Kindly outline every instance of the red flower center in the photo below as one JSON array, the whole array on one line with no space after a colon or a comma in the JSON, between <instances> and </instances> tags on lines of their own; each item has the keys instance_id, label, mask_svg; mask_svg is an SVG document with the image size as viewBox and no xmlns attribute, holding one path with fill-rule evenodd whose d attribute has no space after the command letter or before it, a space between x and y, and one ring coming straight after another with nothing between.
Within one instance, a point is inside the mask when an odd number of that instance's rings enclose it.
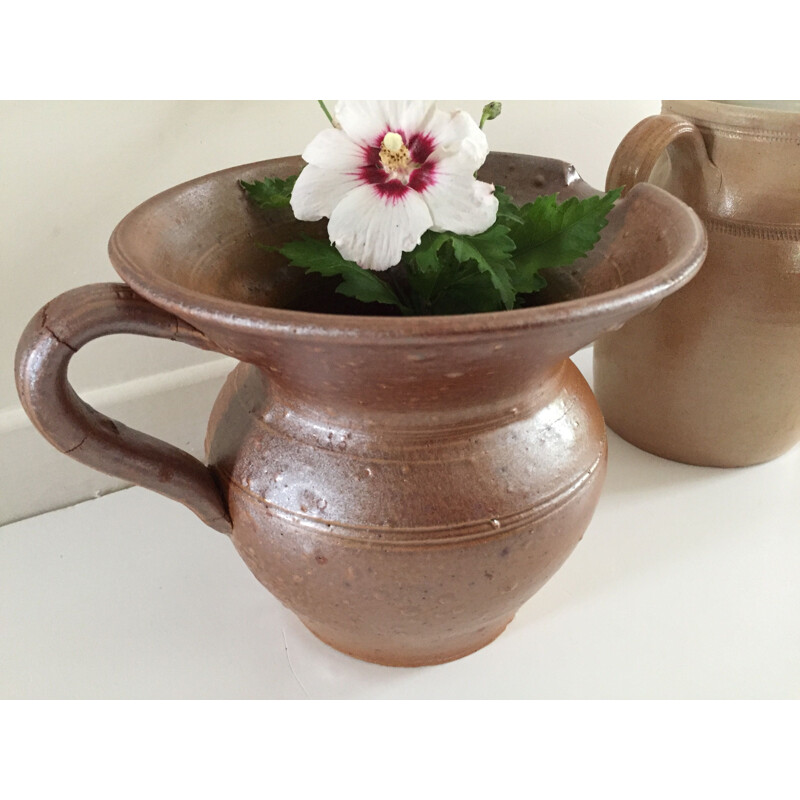
<instances>
[{"instance_id":1,"label":"red flower center","mask_svg":"<svg viewBox=\"0 0 800 800\"><path fill-rule=\"evenodd\" d=\"M363 147L364 163L358 171L358 178L373 187L380 198L397 200L403 197L409 191L422 192L436 180L436 162L429 159L435 148L435 142L432 137L422 131L408 137L401 131L396 131L401 137L409 156L400 160L391 160L381 157L381 148L385 135L389 132L388 127L375 141L373 145Z\"/></svg>"}]
</instances>

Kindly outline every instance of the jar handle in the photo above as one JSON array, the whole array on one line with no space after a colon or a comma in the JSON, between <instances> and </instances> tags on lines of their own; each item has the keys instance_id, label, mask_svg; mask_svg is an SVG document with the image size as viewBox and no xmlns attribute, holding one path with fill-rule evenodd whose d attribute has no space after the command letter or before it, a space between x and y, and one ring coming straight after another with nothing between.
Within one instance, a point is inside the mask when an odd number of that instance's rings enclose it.
<instances>
[{"instance_id":1,"label":"jar handle","mask_svg":"<svg viewBox=\"0 0 800 800\"><path fill-rule=\"evenodd\" d=\"M664 151L668 150L674 173L697 177L688 180L696 187L701 186L704 193L717 193L721 188L721 175L715 165L710 161L702 134L693 123L677 115L661 114L645 118L630 130L618 146L612 158L606 178L606 190L622 187L624 195L634 184L648 180L658 160ZM694 207L699 203L700 197L687 196L682 198ZM686 195L694 194L687 190ZM704 173L702 179L698 172Z\"/></svg>"},{"instance_id":2,"label":"jar handle","mask_svg":"<svg viewBox=\"0 0 800 800\"><path fill-rule=\"evenodd\" d=\"M210 469L185 451L126 426L96 411L79 398L67 380L68 365L73 355L88 342L105 335L131 333L183 342L202 349L213 350L213 346L203 334L174 315L155 306L123 284L90 284L64 293L50 302L33 317L21 337L16 354L17 389L24 409L38 430L54 447L78 461L98 470L135 483L183 503L209 526L223 533L230 533L231 525L225 502Z\"/></svg>"}]
</instances>

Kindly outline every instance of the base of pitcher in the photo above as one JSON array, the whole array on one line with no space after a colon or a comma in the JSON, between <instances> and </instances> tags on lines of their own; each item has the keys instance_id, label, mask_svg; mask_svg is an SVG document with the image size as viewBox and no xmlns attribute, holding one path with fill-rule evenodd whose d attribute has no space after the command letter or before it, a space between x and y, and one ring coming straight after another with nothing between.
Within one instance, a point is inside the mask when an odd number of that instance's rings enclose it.
<instances>
[{"instance_id":1,"label":"base of pitcher","mask_svg":"<svg viewBox=\"0 0 800 800\"><path fill-rule=\"evenodd\" d=\"M365 647L344 641L339 637L307 620L300 619L311 633L324 643L336 650L359 660L391 667L414 667L429 666L451 662L467 656L487 646L500 636L514 617L513 615L499 623L486 626L468 636L460 637L448 647L437 646L428 648L415 646L405 643L393 646L390 642L381 647Z\"/></svg>"}]
</instances>

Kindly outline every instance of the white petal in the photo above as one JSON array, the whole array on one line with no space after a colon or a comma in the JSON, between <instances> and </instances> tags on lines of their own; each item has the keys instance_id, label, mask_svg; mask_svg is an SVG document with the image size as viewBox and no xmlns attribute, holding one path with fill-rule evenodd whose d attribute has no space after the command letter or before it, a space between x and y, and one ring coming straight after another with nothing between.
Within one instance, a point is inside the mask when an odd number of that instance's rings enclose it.
<instances>
[{"instance_id":1,"label":"white petal","mask_svg":"<svg viewBox=\"0 0 800 800\"><path fill-rule=\"evenodd\" d=\"M335 119L345 134L358 144L372 147L379 145L382 138L389 126L388 118L386 110L380 101L346 101L342 100L337 103L334 114Z\"/></svg>"},{"instance_id":2,"label":"white petal","mask_svg":"<svg viewBox=\"0 0 800 800\"><path fill-rule=\"evenodd\" d=\"M331 128L319 133L307 146L302 155L303 159L308 163L325 169L346 172L358 169L364 162L364 149L352 140L344 131Z\"/></svg>"},{"instance_id":3,"label":"white petal","mask_svg":"<svg viewBox=\"0 0 800 800\"><path fill-rule=\"evenodd\" d=\"M310 163L300 173L293 189L291 197L291 206L296 219L306 221L315 221L325 217L330 217L334 209L344 196L360 184L357 178L335 171L322 169Z\"/></svg>"},{"instance_id":4,"label":"white petal","mask_svg":"<svg viewBox=\"0 0 800 800\"><path fill-rule=\"evenodd\" d=\"M382 106L387 119L390 130L403 132L409 138L416 133L423 131L427 132L430 121L436 112L435 104L429 101L382 101Z\"/></svg>"},{"instance_id":5,"label":"white petal","mask_svg":"<svg viewBox=\"0 0 800 800\"><path fill-rule=\"evenodd\" d=\"M475 180L471 173L455 173L437 172L435 181L423 191L422 197L427 204L433 219L432 230L445 231L467 235L475 235L486 230L495 222L498 208L498 199L493 195L494 185Z\"/></svg>"},{"instance_id":6,"label":"white petal","mask_svg":"<svg viewBox=\"0 0 800 800\"><path fill-rule=\"evenodd\" d=\"M403 252L412 250L419 244L422 234L431 226L432 220L427 205L416 192L409 191L401 198L382 198L373 186L360 186L347 194L336 207L331 215L328 227L329 237L343 257L371 270L382 271L400 262Z\"/></svg>"},{"instance_id":7,"label":"white petal","mask_svg":"<svg viewBox=\"0 0 800 800\"><path fill-rule=\"evenodd\" d=\"M462 111L448 113L438 110L428 122L428 132L435 140L436 146L429 160L439 161L457 154L464 160L470 172L474 172L483 164L489 152L488 141L484 133L470 115Z\"/></svg>"},{"instance_id":8,"label":"white petal","mask_svg":"<svg viewBox=\"0 0 800 800\"><path fill-rule=\"evenodd\" d=\"M398 101L340 101L335 108L335 117L345 133L355 142L372 147L379 145L382 138L387 131L399 131L409 137L428 128L428 124L436 111L435 104L429 101Z\"/></svg>"}]
</instances>

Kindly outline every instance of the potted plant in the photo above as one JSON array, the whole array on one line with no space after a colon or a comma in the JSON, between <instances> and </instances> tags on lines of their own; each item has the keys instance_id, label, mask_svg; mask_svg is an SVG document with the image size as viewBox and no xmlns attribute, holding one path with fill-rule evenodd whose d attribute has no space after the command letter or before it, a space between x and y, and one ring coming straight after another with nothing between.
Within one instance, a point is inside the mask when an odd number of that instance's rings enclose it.
<instances>
[{"instance_id":1,"label":"potted plant","mask_svg":"<svg viewBox=\"0 0 800 800\"><path fill-rule=\"evenodd\" d=\"M59 296L32 318L16 354L18 385L23 404L40 431L59 449L82 462L173 497L231 539L256 576L324 642L369 662L412 666L453 660L486 645L503 630L518 609L558 568L581 538L595 508L605 473L606 447L604 421L592 393L568 356L653 305L691 279L704 257L705 233L693 211L657 187L639 184L622 200L593 191L569 164L545 158L489 152L482 126L459 111L450 115L420 103L339 104L329 127L298 156L224 170L169 189L133 210L112 233L109 257L124 283L89 285ZM92 338L121 331L168 338L238 358L212 412L206 441L207 463L101 415L78 399L65 378L70 357Z\"/></svg>"}]
</instances>

